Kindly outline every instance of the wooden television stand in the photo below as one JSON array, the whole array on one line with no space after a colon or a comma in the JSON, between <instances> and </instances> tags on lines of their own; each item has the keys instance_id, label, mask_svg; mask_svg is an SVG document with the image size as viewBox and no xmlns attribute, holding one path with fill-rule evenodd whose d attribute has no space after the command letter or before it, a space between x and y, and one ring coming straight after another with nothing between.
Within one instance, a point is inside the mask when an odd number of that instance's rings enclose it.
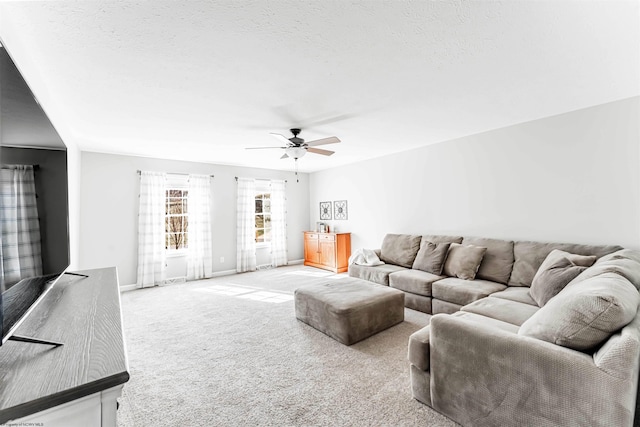
<instances>
[{"instance_id":1,"label":"wooden television stand","mask_svg":"<svg viewBox=\"0 0 640 427\"><path fill-rule=\"evenodd\" d=\"M83 271L87 278L68 275L62 277L17 330L17 334L63 343L59 347L23 342L8 341L0 347L0 425L10 422L17 425L42 425L48 427L116 427L117 399L129 377L128 366L123 335L119 288L115 267Z\"/></svg>"}]
</instances>

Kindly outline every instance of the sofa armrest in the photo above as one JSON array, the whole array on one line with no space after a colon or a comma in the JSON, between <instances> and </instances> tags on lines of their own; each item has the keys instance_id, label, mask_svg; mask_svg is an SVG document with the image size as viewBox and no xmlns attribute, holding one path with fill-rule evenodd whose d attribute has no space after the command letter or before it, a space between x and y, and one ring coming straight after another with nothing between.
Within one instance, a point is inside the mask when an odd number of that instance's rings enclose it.
<instances>
[{"instance_id":1,"label":"sofa armrest","mask_svg":"<svg viewBox=\"0 0 640 427\"><path fill-rule=\"evenodd\" d=\"M432 407L464 425L552 425L619 426L632 425L634 418L638 361L628 367L629 375L623 379L614 377L596 366L591 355L468 320L463 317L435 314L430 321L430 362Z\"/></svg>"},{"instance_id":2,"label":"sofa armrest","mask_svg":"<svg viewBox=\"0 0 640 427\"><path fill-rule=\"evenodd\" d=\"M428 325L410 335L408 346L408 359L412 365L422 371L429 371L430 355L430 326Z\"/></svg>"}]
</instances>

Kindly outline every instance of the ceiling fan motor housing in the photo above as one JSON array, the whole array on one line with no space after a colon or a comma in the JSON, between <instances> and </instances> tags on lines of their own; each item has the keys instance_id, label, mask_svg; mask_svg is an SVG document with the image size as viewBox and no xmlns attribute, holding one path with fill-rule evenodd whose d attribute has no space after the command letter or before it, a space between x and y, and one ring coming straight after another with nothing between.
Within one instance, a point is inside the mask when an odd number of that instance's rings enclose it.
<instances>
[{"instance_id":1,"label":"ceiling fan motor housing","mask_svg":"<svg viewBox=\"0 0 640 427\"><path fill-rule=\"evenodd\" d=\"M296 128L289 129L294 136L295 137L290 138L289 141L296 146L299 146L304 143L304 139L296 137L301 131L301 129L297 128Z\"/></svg>"}]
</instances>

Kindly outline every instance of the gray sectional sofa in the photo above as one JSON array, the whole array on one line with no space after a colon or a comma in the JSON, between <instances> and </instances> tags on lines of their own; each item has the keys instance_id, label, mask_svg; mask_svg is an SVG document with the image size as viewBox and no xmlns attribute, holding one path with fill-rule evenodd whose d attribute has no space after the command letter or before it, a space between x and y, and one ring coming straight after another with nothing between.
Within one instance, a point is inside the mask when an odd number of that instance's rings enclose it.
<instances>
[{"instance_id":1,"label":"gray sectional sofa","mask_svg":"<svg viewBox=\"0 0 640 427\"><path fill-rule=\"evenodd\" d=\"M405 291L405 303L407 307L434 314L429 325L411 335L408 347L413 397L463 425L478 426L532 425L541 426L633 426L640 365L640 293L640 252L613 246L598 246L502 240L459 236L434 236L386 235L378 255L385 264L373 267L350 265L349 275Z\"/></svg>"}]
</instances>

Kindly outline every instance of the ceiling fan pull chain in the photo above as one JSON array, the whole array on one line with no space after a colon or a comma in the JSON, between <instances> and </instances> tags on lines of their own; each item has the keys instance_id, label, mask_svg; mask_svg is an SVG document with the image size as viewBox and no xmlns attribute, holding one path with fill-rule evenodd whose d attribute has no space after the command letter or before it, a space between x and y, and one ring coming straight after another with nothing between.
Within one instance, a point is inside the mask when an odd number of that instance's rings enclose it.
<instances>
[{"instance_id":1,"label":"ceiling fan pull chain","mask_svg":"<svg viewBox=\"0 0 640 427\"><path fill-rule=\"evenodd\" d=\"M298 158L295 158L294 160L295 164L295 168L296 182L299 183L298 170Z\"/></svg>"}]
</instances>

